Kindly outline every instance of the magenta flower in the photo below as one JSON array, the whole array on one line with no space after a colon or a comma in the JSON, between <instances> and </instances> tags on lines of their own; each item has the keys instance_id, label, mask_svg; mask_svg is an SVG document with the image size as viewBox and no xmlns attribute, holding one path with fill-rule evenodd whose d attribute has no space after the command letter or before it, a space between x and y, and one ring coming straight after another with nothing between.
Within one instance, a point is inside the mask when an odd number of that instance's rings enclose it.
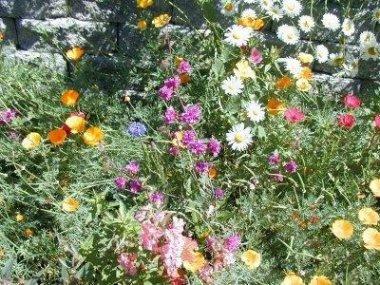
<instances>
[{"instance_id":1,"label":"magenta flower","mask_svg":"<svg viewBox=\"0 0 380 285\"><path fill-rule=\"evenodd\" d=\"M213 138L211 138L208 143L207 147L208 151L213 155L211 156L217 157L219 154L221 150L221 144L217 139Z\"/></svg>"},{"instance_id":2,"label":"magenta flower","mask_svg":"<svg viewBox=\"0 0 380 285\"><path fill-rule=\"evenodd\" d=\"M174 93L173 89L169 88L166 86L162 86L159 90L158 92L161 99L164 99L162 100L167 101L171 100L174 95Z\"/></svg>"},{"instance_id":3,"label":"magenta flower","mask_svg":"<svg viewBox=\"0 0 380 285\"><path fill-rule=\"evenodd\" d=\"M284 178L284 176L280 173L273 173L275 174L271 174L272 180L276 182L280 182L279 183L283 182Z\"/></svg>"},{"instance_id":4,"label":"magenta flower","mask_svg":"<svg viewBox=\"0 0 380 285\"><path fill-rule=\"evenodd\" d=\"M338 125L342 128L350 130L356 125L356 118L354 115L350 114L341 114L339 115L338 116Z\"/></svg>"},{"instance_id":5,"label":"magenta flower","mask_svg":"<svg viewBox=\"0 0 380 285\"><path fill-rule=\"evenodd\" d=\"M142 188L142 183L141 181L137 179L132 179L134 180L130 180L128 184L129 188L129 189L132 193L137 194L140 192L141 192Z\"/></svg>"},{"instance_id":6,"label":"magenta flower","mask_svg":"<svg viewBox=\"0 0 380 285\"><path fill-rule=\"evenodd\" d=\"M193 130L185 130L183 134L182 143L186 146L192 142L196 140L197 136L196 132Z\"/></svg>"},{"instance_id":7,"label":"magenta flower","mask_svg":"<svg viewBox=\"0 0 380 285\"><path fill-rule=\"evenodd\" d=\"M355 109L359 108L361 106L362 102L360 98L356 96L355 96L353 92L349 92L344 98L343 101L346 108Z\"/></svg>"},{"instance_id":8,"label":"magenta flower","mask_svg":"<svg viewBox=\"0 0 380 285\"><path fill-rule=\"evenodd\" d=\"M136 253L123 253L119 255L118 260L119 265L124 269L127 275L132 276L136 275L137 274L137 270L136 263L137 257Z\"/></svg>"},{"instance_id":9,"label":"magenta flower","mask_svg":"<svg viewBox=\"0 0 380 285\"><path fill-rule=\"evenodd\" d=\"M168 88L173 90L173 92L177 90L180 87L181 81L179 76L176 76L169 78L164 81L164 86L166 86Z\"/></svg>"},{"instance_id":10,"label":"magenta flower","mask_svg":"<svg viewBox=\"0 0 380 285\"><path fill-rule=\"evenodd\" d=\"M297 172L298 167L297 163L293 160L292 160L288 162L284 165L285 170L289 173L293 173Z\"/></svg>"},{"instance_id":11,"label":"magenta flower","mask_svg":"<svg viewBox=\"0 0 380 285\"><path fill-rule=\"evenodd\" d=\"M297 123L302 122L305 118L305 116L303 112L298 108L289 108L285 111L284 115L285 119L290 123Z\"/></svg>"},{"instance_id":12,"label":"magenta flower","mask_svg":"<svg viewBox=\"0 0 380 285\"><path fill-rule=\"evenodd\" d=\"M205 153L207 149L207 145L201 140L197 140L190 142L187 146L188 150L192 153L196 155L201 155Z\"/></svg>"},{"instance_id":13,"label":"magenta flower","mask_svg":"<svg viewBox=\"0 0 380 285\"><path fill-rule=\"evenodd\" d=\"M210 165L208 162L202 161L198 161L197 163L196 161L195 167L195 171L199 174L203 174L208 172Z\"/></svg>"},{"instance_id":14,"label":"magenta flower","mask_svg":"<svg viewBox=\"0 0 380 285\"><path fill-rule=\"evenodd\" d=\"M169 154L173 156L178 156L180 153L180 149L178 147L172 146L171 146L168 151Z\"/></svg>"},{"instance_id":15,"label":"magenta flower","mask_svg":"<svg viewBox=\"0 0 380 285\"><path fill-rule=\"evenodd\" d=\"M130 161L125 167L124 169L128 172L133 175L136 175L140 170L140 166L138 162L136 161Z\"/></svg>"},{"instance_id":16,"label":"magenta flower","mask_svg":"<svg viewBox=\"0 0 380 285\"><path fill-rule=\"evenodd\" d=\"M117 177L114 181L116 187L120 190L124 190L126 187L127 183L127 179L123 177Z\"/></svg>"},{"instance_id":17,"label":"magenta flower","mask_svg":"<svg viewBox=\"0 0 380 285\"><path fill-rule=\"evenodd\" d=\"M164 120L165 124L172 124L176 122L178 115L175 109L171 106L167 108L164 115Z\"/></svg>"},{"instance_id":18,"label":"magenta flower","mask_svg":"<svg viewBox=\"0 0 380 285\"><path fill-rule=\"evenodd\" d=\"M227 251L231 252L235 252L239 247L241 243L241 239L240 235L236 234L232 234L224 240L224 247Z\"/></svg>"},{"instance_id":19,"label":"magenta flower","mask_svg":"<svg viewBox=\"0 0 380 285\"><path fill-rule=\"evenodd\" d=\"M218 199L219 200L224 198L225 194L224 190L220 188L216 188L214 191L214 195L215 199Z\"/></svg>"},{"instance_id":20,"label":"magenta flower","mask_svg":"<svg viewBox=\"0 0 380 285\"><path fill-rule=\"evenodd\" d=\"M249 58L250 62L251 62L257 65L261 63L263 60L262 54L258 49L254 48L252 48L251 53Z\"/></svg>"},{"instance_id":21,"label":"magenta flower","mask_svg":"<svg viewBox=\"0 0 380 285\"><path fill-rule=\"evenodd\" d=\"M0 111L0 125L8 124L12 122L16 117L17 115L17 111L12 109L6 109L2 111Z\"/></svg>"},{"instance_id":22,"label":"magenta flower","mask_svg":"<svg viewBox=\"0 0 380 285\"><path fill-rule=\"evenodd\" d=\"M179 74L190 73L192 69L192 68L189 62L185 60L182 60L179 64L177 70L177 71Z\"/></svg>"},{"instance_id":23,"label":"magenta flower","mask_svg":"<svg viewBox=\"0 0 380 285\"><path fill-rule=\"evenodd\" d=\"M273 165L277 165L281 162L281 158L279 154L280 153L275 152L271 154L268 159L268 163L273 166Z\"/></svg>"},{"instance_id":24,"label":"magenta flower","mask_svg":"<svg viewBox=\"0 0 380 285\"><path fill-rule=\"evenodd\" d=\"M200 106L196 104L197 105L188 105L184 107L184 111L181 115L180 117L181 121L182 122L190 125L198 123L200 120L202 115L202 111Z\"/></svg>"},{"instance_id":25,"label":"magenta flower","mask_svg":"<svg viewBox=\"0 0 380 285\"><path fill-rule=\"evenodd\" d=\"M161 192L155 192L151 194L150 193L149 200L149 201L159 207L160 206L164 203L165 197L165 195Z\"/></svg>"}]
</instances>

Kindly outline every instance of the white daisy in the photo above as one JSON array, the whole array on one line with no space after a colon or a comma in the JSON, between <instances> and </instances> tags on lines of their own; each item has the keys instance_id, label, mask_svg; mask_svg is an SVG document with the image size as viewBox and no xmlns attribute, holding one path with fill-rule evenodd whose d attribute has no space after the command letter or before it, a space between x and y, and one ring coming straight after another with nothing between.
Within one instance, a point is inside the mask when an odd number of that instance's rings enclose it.
<instances>
[{"instance_id":1,"label":"white daisy","mask_svg":"<svg viewBox=\"0 0 380 285\"><path fill-rule=\"evenodd\" d=\"M373 14L373 20L376 22L380 23L380 8L379 8L375 9L375 10Z\"/></svg>"},{"instance_id":2,"label":"white daisy","mask_svg":"<svg viewBox=\"0 0 380 285\"><path fill-rule=\"evenodd\" d=\"M363 45L370 45L376 43L376 37L374 33L369 31L365 31L360 34L360 44Z\"/></svg>"},{"instance_id":3,"label":"white daisy","mask_svg":"<svg viewBox=\"0 0 380 285\"><path fill-rule=\"evenodd\" d=\"M248 4L252 4L256 2L258 0L244 0L242 1Z\"/></svg>"},{"instance_id":4,"label":"white daisy","mask_svg":"<svg viewBox=\"0 0 380 285\"><path fill-rule=\"evenodd\" d=\"M283 11L284 9L285 14L292 18L296 17L297 16L301 13L303 7L302 6L300 2L296 0L284 0L282 5Z\"/></svg>"},{"instance_id":5,"label":"white daisy","mask_svg":"<svg viewBox=\"0 0 380 285\"><path fill-rule=\"evenodd\" d=\"M297 28L293 26L285 25L280 25L282 26L278 27L277 34L278 38L287 44L292 45L296 44L299 40L300 38L300 34Z\"/></svg>"},{"instance_id":6,"label":"white daisy","mask_svg":"<svg viewBox=\"0 0 380 285\"><path fill-rule=\"evenodd\" d=\"M256 12L254 11L256 10L250 9L246 9L242 11L241 17L246 18L256 18L257 16Z\"/></svg>"},{"instance_id":7,"label":"white daisy","mask_svg":"<svg viewBox=\"0 0 380 285\"><path fill-rule=\"evenodd\" d=\"M355 27L354 23L351 19L345 18L342 24L342 31L344 35L348 36L348 37L353 35L355 31Z\"/></svg>"},{"instance_id":8,"label":"white daisy","mask_svg":"<svg viewBox=\"0 0 380 285\"><path fill-rule=\"evenodd\" d=\"M283 63L284 63L285 67L286 70L294 76L297 77L300 73L302 70L302 66L301 62L297 59L289 57L287 58L282 58L278 60Z\"/></svg>"},{"instance_id":9,"label":"white daisy","mask_svg":"<svg viewBox=\"0 0 380 285\"><path fill-rule=\"evenodd\" d=\"M336 31L338 30L340 26L340 22L338 17L336 15L329 13L327 13L323 15L322 22L323 26L327 29L328 29L332 31Z\"/></svg>"},{"instance_id":10,"label":"white daisy","mask_svg":"<svg viewBox=\"0 0 380 285\"><path fill-rule=\"evenodd\" d=\"M380 46L379 44L375 42L361 47L361 56L364 60L368 60L371 59L375 60L379 59L380 55Z\"/></svg>"},{"instance_id":11,"label":"white daisy","mask_svg":"<svg viewBox=\"0 0 380 285\"><path fill-rule=\"evenodd\" d=\"M240 25L234 25L230 27L229 27L226 33L225 34L225 41L232 45L240 47L247 44L252 35L252 31L251 28L239 26Z\"/></svg>"},{"instance_id":12,"label":"white daisy","mask_svg":"<svg viewBox=\"0 0 380 285\"><path fill-rule=\"evenodd\" d=\"M232 128L226 135L227 141L233 150L242 151L246 150L253 140L252 139L251 128L249 127L245 128L243 123L241 123L232 127Z\"/></svg>"},{"instance_id":13,"label":"white daisy","mask_svg":"<svg viewBox=\"0 0 380 285\"><path fill-rule=\"evenodd\" d=\"M236 96L242 93L244 87L243 83L241 79L235 76L230 76L222 82L222 86L221 87L227 95Z\"/></svg>"},{"instance_id":14,"label":"white daisy","mask_svg":"<svg viewBox=\"0 0 380 285\"><path fill-rule=\"evenodd\" d=\"M259 0L259 6L263 8L264 10L268 10L269 9L273 6L274 2L273 0Z\"/></svg>"},{"instance_id":15,"label":"white daisy","mask_svg":"<svg viewBox=\"0 0 380 285\"><path fill-rule=\"evenodd\" d=\"M312 16L304 15L300 17L298 23L299 26L302 31L307 33L311 31L315 26L315 22Z\"/></svg>"},{"instance_id":16,"label":"white daisy","mask_svg":"<svg viewBox=\"0 0 380 285\"><path fill-rule=\"evenodd\" d=\"M320 63L324 63L328 61L329 57L329 51L326 46L322 45L318 45L315 52L316 54L316 60Z\"/></svg>"},{"instance_id":17,"label":"white daisy","mask_svg":"<svg viewBox=\"0 0 380 285\"><path fill-rule=\"evenodd\" d=\"M267 10L268 17L269 15L273 20L278 21L282 18L283 18L283 12L279 5L273 5L272 7Z\"/></svg>"},{"instance_id":18,"label":"white daisy","mask_svg":"<svg viewBox=\"0 0 380 285\"><path fill-rule=\"evenodd\" d=\"M231 16L237 13L238 11L238 2L231 0L222 0L220 3L221 8L221 12L222 14L227 16Z\"/></svg>"},{"instance_id":19,"label":"white daisy","mask_svg":"<svg viewBox=\"0 0 380 285\"><path fill-rule=\"evenodd\" d=\"M252 101L245 105L245 109L248 117L252 122L259 122L265 119L265 112L263 106L258 102L256 101Z\"/></svg>"}]
</instances>

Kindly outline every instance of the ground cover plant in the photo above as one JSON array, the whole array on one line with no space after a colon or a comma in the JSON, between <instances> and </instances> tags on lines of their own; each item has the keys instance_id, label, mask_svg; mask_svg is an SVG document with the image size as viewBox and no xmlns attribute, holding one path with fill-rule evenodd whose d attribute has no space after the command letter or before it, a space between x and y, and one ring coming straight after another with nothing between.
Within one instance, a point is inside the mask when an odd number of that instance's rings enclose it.
<instances>
[{"instance_id":1,"label":"ground cover plant","mask_svg":"<svg viewBox=\"0 0 380 285\"><path fill-rule=\"evenodd\" d=\"M171 15L153 13L154 0L137 0L134 4L140 9L136 25L143 43L132 59L120 59L126 66L113 74L95 68L81 46L64 51L73 72L68 76L25 65L2 64L0 82L0 259L2 280L11 284L277 284L287 285L377 284L380 277L380 240L379 215L380 181L379 162L380 120L379 87L375 81L362 92L350 90L335 94L315 78L313 69L317 64L329 66L341 77L379 63L378 39L379 9L373 11L373 30L360 31L348 0L341 3L343 16L337 17L326 0L324 11L315 11L316 1L283 0L198 1L206 20L202 27L175 27L170 25ZM314 36L339 38L338 51L319 43L316 47L303 39ZM277 39L269 38L266 31L268 24L276 28ZM358 41L361 50L351 53L349 49L349 41ZM181 14L185 22L189 15Z\"/></svg>"}]
</instances>

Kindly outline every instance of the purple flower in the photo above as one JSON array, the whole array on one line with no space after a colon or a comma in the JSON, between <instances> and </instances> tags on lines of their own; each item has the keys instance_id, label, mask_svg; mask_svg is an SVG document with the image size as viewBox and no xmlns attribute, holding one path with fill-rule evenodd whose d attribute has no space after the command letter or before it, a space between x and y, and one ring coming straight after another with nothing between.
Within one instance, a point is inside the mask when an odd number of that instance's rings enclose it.
<instances>
[{"instance_id":1,"label":"purple flower","mask_svg":"<svg viewBox=\"0 0 380 285\"><path fill-rule=\"evenodd\" d=\"M124 170L130 173L130 174L135 175L140 171L140 166L138 162L136 161L131 161L125 166Z\"/></svg>"},{"instance_id":2,"label":"purple flower","mask_svg":"<svg viewBox=\"0 0 380 285\"><path fill-rule=\"evenodd\" d=\"M192 153L196 155L201 155L205 153L207 149L207 145L201 140L197 140L190 142L187 146L188 150Z\"/></svg>"},{"instance_id":3,"label":"purple flower","mask_svg":"<svg viewBox=\"0 0 380 285\"><path fill-rule=\"evenodd\" d=\"M138 122L133 122L128 126L127 130L130 135L135 138L141 137L145 135L147 131L147 127L142 123Z\"/></svg>"},{"instance_id":4,"label":"purple flower","mask_svg":"<svg viewBox=\"0 0 380 285\"><path fill-rule=\"evenodd\" d=\"M179 148L178 148L174 146L173 146L169 148L168 153L173 156L177 156L181 153L180 152Z\"/></svg>"},{"instance_id":5,"label":"purple flower","mask_svg":"<svg viewBox=\"0 0 380 285\"><path fill-rule=\"evenodd\" d=\"M279 154L280 153L275 152L271 154L268 159L268 163L271 165L277 165L281 162L281 158Z\"/></svg>"},{"instance_id":6,"label":"purple flower","mask_svg":"<svg viewBox=\"0 0 380 285\"><path fill-rule=\"evenodd\" d=\"M126 178L122 177L117 177L116 179L115 177L114 183L116 187L120 190L124 190L126 187L127 182Z\"/></svg>"},{"instance_id":7,"label":"purple flower","mask_svg":"<svg viewBox=\"0 0 380 285\"><path fill-rule=\"evenodd\" d=\"M140 192L141 192L142 188L142 183L141 181L137 179L134 179L129 181L129 188L132 193L136 194Z\"/></svg>"},{"instance_id":8,"label":"purple flower","mask_svg":"<svg viewBox=\"0 0 380 285\"><path fill-rule=\"evenodd\" d=\"M16 117L17 115L17 111L12 109L6 109L2 111L0 111L0 125L7 124L11 123Z\"/></svg>"},{"instance_id":9,"label":"purple flower","mask_svg":"<svg viewBox=\"0 0 380 285\"><path fill-rule=\"evenodd\" d=\"M182 143L186 146L192 142L196 140L197 136L196 132L193 130L185 130L183 134Z\"/></svg>"},{"instance_id":10,"label":"purple flower","mask_svg":"<svg viewBox=\"0 0 380 285\"><path fill-rule=\"evenodd\" d=\"M165 124L172 124L176 122L178 115L175 109L171 106L167 108L164 115L164 120Z\"/></svg>"},{"instance_id":11,"label":"purple flower","mask_svg":"<svg viewBox=\"0 0 380 285\"><path fill-rule=\"evenodd\" d=\"M166 86L168 88L173 90L173 92L177 90L180 86L181 82L181 80L179 76L175 76L170 78L169 78L164 81L164 86Z\"/></svg>"},{"instance_id":12,"label":"purple flower","mask_svg":"<svg viewBox=\"0 0 380 285\"><path fill-rule=\"evenodd\" d=\"M161 99L165 100L163 101L167 101L171 100L174 95L174 91L173 89L168 87L164 85L165 86L163 86L159 89L158 93Z\"/></svg>"},{"instance_id":13,"label":"purple flower","mask_svg":"<svg viewBox=\"0 0 380 285\"><path fill-rule=\"evenodd\" d=\"M185 60L182 60L179 64L177 70L177 71L179 74L190 73L192 69L192 68L189 62Z\"/></svg>"},{"instance_id":14,"label":"purple flower","mask_svg":"<svg viewBox=\"0 0 380 285\"><path fill-rule=\"evenodd\" d=\"M219 200L224 198L225 194L224 190L220 189L222 188L217 188L215 189L214 190L214 197Z\"/></svg>"},{"instance_id":15,"label":"purple flower","mask_svg":"<svg viewBox=\"0 0 380 285\"><path fill-rule=\"evenodd\" d=\"M224 240L224 247L227 251L232 252L236 251L239 247L241 243L241 239L240 235L236 234L232 234Z\"/></svg>"},{"instance_id":16,"label":"purple flower","mask_svg":"<svg viewBox=\"0 0 380 285\"><path fill-rule=\"evenodd\" d=\"M263 59L262 54L258 49L254 48L252 48L251 53L249 60L253 63L257 65L261 63Z\"/></svg>"},{"instance_id":17,"label":"purple flower","mask_svg":"<svg viewBox=\"0 0 380 285\"><path fill-rule=\"evenodd\" d=\"M161 192L155 192L151 194L150 193L149 200L149 201L157 206L161 206L164 202L165 198L165 195Z\"/></svg>"},{"instance_id":18,"label":"purple flower","mask_svg":"<svg viewBox=\"0 0 380 285\"><path fill-rule=\"evenodd\" d=\"M273 173L275 174L271 174L272 178L273 181L281 183L282 181L283 183L284 177L281 173Z\"/></svg>"},{"instance_id":19,"label":"purple flower","mask_svg":"<svg viewBox=\"0 0 380 285\"><path fill-rule=\"evenodd\" d=\"M219 154L221 150L221 144L217 139L213 138L211 138L208 143L207 147L209 152L215 157L217 157Z\"/></svg>"},{"instance_id":20,"label":"purple flower","mask_svg":"<svg viewBox=\"0 0 380 285\"><path fill-rule=\"evenodd\" d=\"M298 167L297 163L293 160L292 160L288 162L284 165L285 170L289 173L293 173L297 172Z\"/></svg>"},{"instance_id":21,"label":"purple flower","mask_svg":"<svg viewBox=\"0 0 380 285\"><path fill-rule=\"evenodd\" d=\"M200 120L202 115L202 111L200 106L196 104L197 105L188 105L184 107L184 111L181 115L180 118L183 123L189 124L189 125L198 123Z\"/></svg>"},{"instance_id":22,"label":"purple flower","mask_svg":"<svg viewBox=\"0 0 380 285\"><path fill-rule=\"evenodd\" d=\"M202 161L198 161L197 163L196 161L195 167L195 171L199 174L204 174L204 173L208 172L210 165L208 162Z\"/></svg>"}]
</instances>

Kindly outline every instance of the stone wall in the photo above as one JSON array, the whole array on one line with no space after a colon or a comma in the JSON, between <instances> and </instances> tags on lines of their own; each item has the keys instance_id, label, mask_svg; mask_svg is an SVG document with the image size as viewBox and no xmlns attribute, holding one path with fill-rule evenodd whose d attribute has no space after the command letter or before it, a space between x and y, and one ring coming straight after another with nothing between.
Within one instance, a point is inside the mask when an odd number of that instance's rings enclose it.
<instances>
[{"instance_id":1,"label":"stone wall","mask_svg":"<svg viewBox=\"0 0 380 285\"><path fill-rule=\"evenodd\" d=\"M71 46L78 45L86 48L86 53L92 56L94 61L111 60L117 54L129 55L133 54L133 48L138 40L135 24L142 11L136 11L135 0L0 0L0 30L5 34L5 42L3 49L6 60L21 60L38 64L44 64L61 72L67 72L68 65L64 56L64 51ZM314 70L318 72L317 78L331 85L331 89L358 89L363 85L371 84L375 81L380 79L380 65L378 60L368 62L360 62L359 69L359 74L354 77L346 75L344 79L338 79L331 75L336 71L324 65L315 65ZM173 15L172 24L177 25L185 25L189 23L180 11L184 11L193 26L198 27L202 25L203 21L202 13L194 2L196 0L173 0L174 7L165 0L155 0L154 13L167 12ZM356 34L349 43L349 49L352 54L358 54L357 39L361 31L378 29L380 27L374 27L370 20L373 10L378 4L378 0L371 0L363 7L359 8L354 4L362 1L352 1L354 5L351 13L356 15L360 22L356 22L358 28ZM304 40L304 44L324 43L332 50L338 50L337 37L333 36L325 37L320 34L316 34L309 38ZM276 40L274 35L276 28L275 23L268 23L263 34L265 40L282 48L288 48ZM334 1L328 1L333 2L332 7L336 13L341 14L341 10Z\"/></svg>"}]
</instances>

